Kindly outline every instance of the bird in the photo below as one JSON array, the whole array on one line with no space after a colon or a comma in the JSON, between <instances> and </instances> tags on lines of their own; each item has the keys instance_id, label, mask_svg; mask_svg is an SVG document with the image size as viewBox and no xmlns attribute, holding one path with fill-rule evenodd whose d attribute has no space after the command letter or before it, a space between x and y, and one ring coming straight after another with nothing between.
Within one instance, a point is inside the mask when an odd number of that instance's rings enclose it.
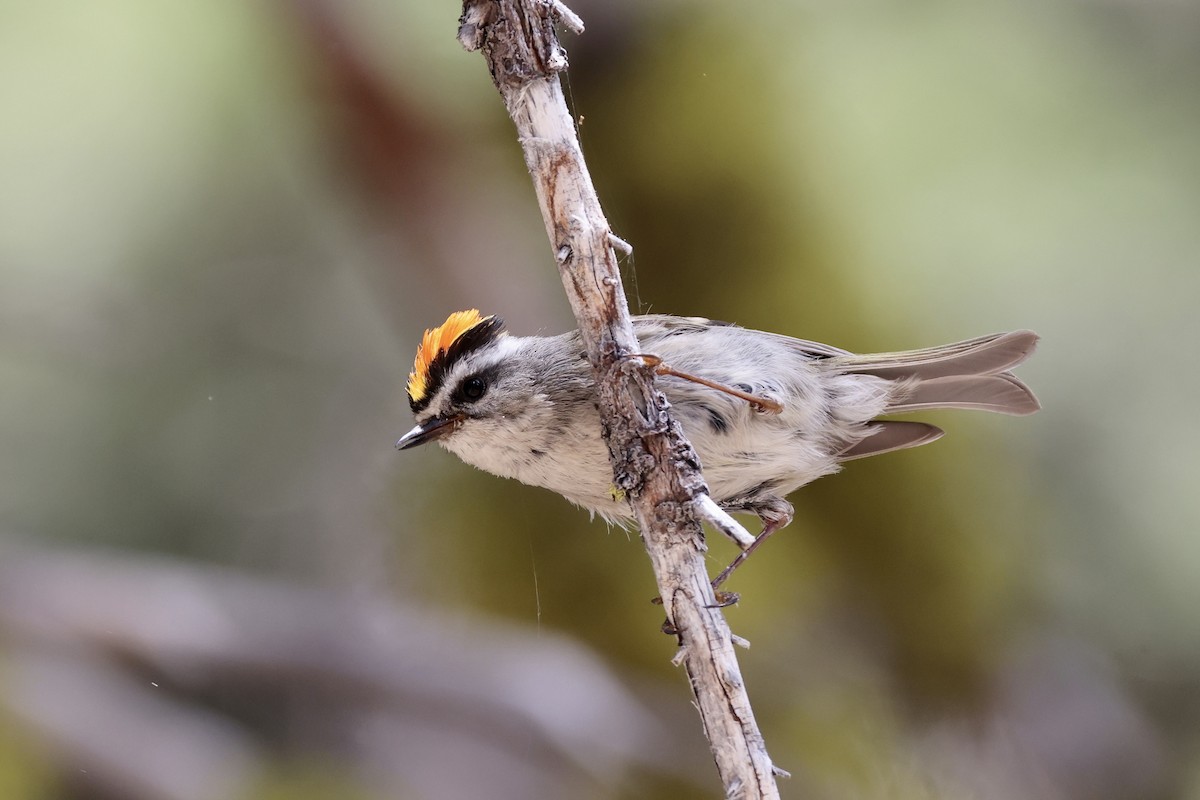
<instances>
[{"instance_id":1,"label":"bird","mask_svg":"<svg viewBox=\"0 0 1200 800\"><path fill-rule=\"evenodd\" d=\"M1027 416L1041 407L1033 392L1010 371L1034 353L1039 337L1030 330L1016 330L923 349L859 355L829 345L702 318L656 314L632 317L632 327L648 362L660 376L656 383L698 456L710 497L722 511L755 513L764 525L759 536L738 542L744 552L713 582L716 587L766 537L789 524L795 512L786 495L856 459L927 444L943 436L943 430L925 422L880 418L930 409L955 408ZM578 330L551 337L509 335L502 319L474 309L452 313L443 325L424 331L406 387L416 425L395 443L401 451L432 441L478 469L555 492L610 523L630 524L634 516L628 498L614 488L608 449L602 438L594 375Z\"/></svg>"}]
</instances>

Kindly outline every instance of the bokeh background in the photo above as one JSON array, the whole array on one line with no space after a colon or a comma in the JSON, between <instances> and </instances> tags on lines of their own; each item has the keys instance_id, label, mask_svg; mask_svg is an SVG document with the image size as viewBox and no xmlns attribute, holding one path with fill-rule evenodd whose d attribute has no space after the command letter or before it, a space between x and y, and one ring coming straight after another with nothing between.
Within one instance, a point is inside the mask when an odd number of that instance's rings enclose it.
<instances>
[{"instance_id":1,"label":"bokeh background","mask_svg":"<svg viewBox=\"0 0 1200 800\"><path fill-rule=\"evenodd\" d=\"M454 3L369 0L0 3L0 797L39 800L718 797L719 788L670 639L660 634L652 577L636 534L609 528L551 494L477 473L438 449L396 453L391 443L412 424L402 389L419 333L461 307L503 315L515 333L558 332L572 324L512 130L479 57L458 49ZM1022 326L1041 332L1042 349L1021 372L1045 404L1035 418L928 414L951 433L935 446L861 462L796 494L797 521L738 574L731 625L754 644L741 662L772 756L793 774L782 793L791 798L1200 798L1200 519L1197 343L1200 339L1200 6L1173 1L583 2L587 34L569 38L568 88L591 169L615 230L636 248L623 270L635 310L704 315L863 350L911 348ZM713 542L714 570L732 553Z\"/></svg>"}]
</instances>

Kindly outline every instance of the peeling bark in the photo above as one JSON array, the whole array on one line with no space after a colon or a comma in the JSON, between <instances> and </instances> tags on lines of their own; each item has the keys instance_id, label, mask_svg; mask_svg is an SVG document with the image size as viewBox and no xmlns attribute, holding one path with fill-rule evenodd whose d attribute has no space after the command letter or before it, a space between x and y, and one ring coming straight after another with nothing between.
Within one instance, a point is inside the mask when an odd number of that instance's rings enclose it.
<instances>
[{"instance_id":1,"label":"peeling bark","mask_svg":"<svg viewBox=\"0 0 1200 800\"><path fill-rule=\"evenodd\" d=\"M670 414L665 396L655 388L653 367L630 355L641 352L634 334L613 246L628 248L609 229L584 161L557 74L567 68L567 58L555 35L556 23L582 33L582 21L556 0L467 0L460 21L459 40L468 51L480 50L517 130L561 277L595 373L602 430L612 460L615 486L626 493L637 517L667 615L668 628L677 635L680 649L677 659L684 664L727 798L777 798L776 773L756 724L734 652L733 637L713 594L704 559L706 547L701 523L696 515L696 498L707 494L697 455Z\"/></svg>"}]
</instances>

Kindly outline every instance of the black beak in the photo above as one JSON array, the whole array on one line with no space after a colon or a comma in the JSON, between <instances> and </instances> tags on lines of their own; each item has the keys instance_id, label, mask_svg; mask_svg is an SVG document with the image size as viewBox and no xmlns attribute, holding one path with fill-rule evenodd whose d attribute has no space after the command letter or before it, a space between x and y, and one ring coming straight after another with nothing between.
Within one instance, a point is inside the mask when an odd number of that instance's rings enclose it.
<instances>
[{"instance_id":1,"label":"black beak","mask_svg":"<svg viewBox=\"0 0 1200 800\"><path fill-rule=\"evenodd\" d=\"M452 432L460 419L456 416L445 418L435 417L423 424L415 427L399 439L396 443L397 449L404 450L438 439Z\"/></svg>"}]
</instances>

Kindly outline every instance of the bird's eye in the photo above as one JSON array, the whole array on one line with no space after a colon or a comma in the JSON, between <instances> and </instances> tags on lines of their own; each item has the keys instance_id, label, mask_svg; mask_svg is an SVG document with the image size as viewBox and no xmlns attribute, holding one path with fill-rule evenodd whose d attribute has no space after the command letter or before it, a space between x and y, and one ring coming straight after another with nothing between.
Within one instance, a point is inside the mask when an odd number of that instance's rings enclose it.
<instances>
[{"instance_id":1,"label":"bird's eye","mask_svg":"<svg viewBox=\"0 0 1200 800\"><path fill-rule=\"evenodd\" d=\"M476 401L483 397L487 389L487 383L482 377L474 376L465 380L461 387L461 393L464 398L469 401Z\"/></svg>"}]
</instances>

